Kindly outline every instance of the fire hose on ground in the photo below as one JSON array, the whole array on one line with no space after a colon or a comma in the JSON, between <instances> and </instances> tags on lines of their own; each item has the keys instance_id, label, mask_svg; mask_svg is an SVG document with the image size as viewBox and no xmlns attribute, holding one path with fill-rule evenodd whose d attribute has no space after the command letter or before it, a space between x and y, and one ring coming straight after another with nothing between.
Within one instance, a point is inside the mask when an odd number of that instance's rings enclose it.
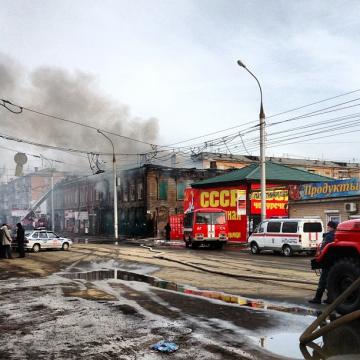
<instances>
[{"instance_id":1,"label":"fire hose on ground","mask_svg":"<svg viewBox=\"0 0 360 360\"><path fill-rule=\"evenodd\" d=\"M313 285L317 286L317 283L309 281L292 279L287 279L275 277L267 277L248 275L242 275L230 273L227 273L210 269L192 264L187 263L183 261L172 259L163 255L165 252L152 249L152 247L141 244L140 246L149 250L150 251L159 254L154 256L158 259L166 260L167 261L177 263L189 267L202 271L222 276L241 279L250 280L273 281L289 283L293 283L309 285Z\"/></svg>"},{"instance_id":2,"label":"fire hose on ground","mask_svg":"<svg viewBox=\"0 0 360 360\"><path fill-rule=\"evenodd\" d=\"M347 314L335 320L328 324L323 325L330 313L334 311L339 304L343 302L346 298L360 287L360 278L359 278L354 282L326 308L324 312L304 331L299 340L302 346L309 343L336 328L347 323L360 318L360 309L349 314ZM293 279L282 279L271 277L261 277L249 275L241 275L223 272L209 269L199 266L187 263L182 261L169 258L163 255L165 252L152 249L150 246L140 245L142 247L147 249L152 252L157 253L154 257L186 266L202 271L218 275L241 279L269 281L274 281L312 285L317 285L317 283ZM319 327L320 325L320 329L316 330Z\"/></svg>"},{"instance_id":3,"label":"fire hose on ground","mask_svg":"<svg viewBox=\"0 0 360 360\"><path fill-rule=\"evenodd\" d=\"M344 324L360 318L360 310L357 310L351 313L345 315L335 320L328 324L321 326L326 320L330 313L351 294L355 291L360 288L360 276L356 281L351 284L342 294L337 297L333 303L329 305L321 315L306 329L300 337L300 344L305 344L310 342L325 334L334 329ZM320 329L316 330L319 326L320 326Z\"/></svg>"}]
</instances>

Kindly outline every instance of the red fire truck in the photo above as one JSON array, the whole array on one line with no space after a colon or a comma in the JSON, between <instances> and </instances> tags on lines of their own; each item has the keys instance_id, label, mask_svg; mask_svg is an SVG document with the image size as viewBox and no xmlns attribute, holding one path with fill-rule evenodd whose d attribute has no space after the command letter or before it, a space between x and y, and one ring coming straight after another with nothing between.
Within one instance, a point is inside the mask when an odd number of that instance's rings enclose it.
<instances>
[{"instance_id":1,"label":"red fire truck","mask_svg":"<svg viewBox=\"0 0 360 360\"><path fill-rule=\"evenodd\" d=\"M212 209L198 209L187 212L184 216L184 221L183 225L184 229L184 239L186 247L198 248L202 244L208 244L213 248L221 249L228 240L228 226L226 218L226 212L223 210L210 208Z\"/></svg>"}]
</instances>

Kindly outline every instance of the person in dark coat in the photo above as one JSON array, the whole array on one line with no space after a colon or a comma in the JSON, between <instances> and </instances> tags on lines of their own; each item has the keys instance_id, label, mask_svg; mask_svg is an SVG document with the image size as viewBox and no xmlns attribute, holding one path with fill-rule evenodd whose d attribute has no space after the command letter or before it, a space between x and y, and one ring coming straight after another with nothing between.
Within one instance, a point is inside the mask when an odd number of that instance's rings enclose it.
<instances>
[{"instance_id":1,"label":"person in dark coat","mask_svg":"<svg viewBox=\"0 0 360 360\"><path fill-rule=\"evenodd\" d=\"M309 303L320 304L321 304L321 300L324 293L327 287L327 279L329 271L329 267L325 267L321 270L321 274L320 276L317 290L314 298L308 301ZM327 244L332 243L335 239L335 232L338 224L333 221L329 221L327 225L327 228L328 232L324 234L324 237L322 242L320 246L320 252L324 249ZM326 303L330 303L329 299L327 299L323 301Z\"/></svg>"},{"instance_id":2,"label":"person in dark coat","mask_svg":"<svg viewBox=\"0 0 360 360\"><path fill-rule=\"evenodd\" d=\"M166 240L170 240L171 227L169 222L168 222L165 227Z\"/></svg>"},{"instance_id":3,"label":"person in dark coat","mask_svg":"<svg viewBox=\"0 0 360 360\"><path fill-rule=\"evenodd\" d=\"M22 223L17 223L17 234L16 238L17 238L19 258L21 258L25 257L25 247L24 249L25 243L24 245L25 239L25 233L24 229L21 224Z\"/></svg>"}]
</instances>

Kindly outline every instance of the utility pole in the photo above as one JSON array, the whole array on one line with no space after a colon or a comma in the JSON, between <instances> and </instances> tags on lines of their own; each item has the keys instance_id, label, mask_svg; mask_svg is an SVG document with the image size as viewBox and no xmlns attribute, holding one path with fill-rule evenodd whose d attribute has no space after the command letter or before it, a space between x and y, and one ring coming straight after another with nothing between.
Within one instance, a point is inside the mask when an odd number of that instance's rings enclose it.
<instances>
[{"instance_id":1,"label":"utility pole","mask_svg":"<svg viewBox=\"0 0 360 360\"><path fill-rule=\"evenodd\" d=\"M116 170L116 159L115 154L114 145L111 139L100 130L96 130L101 134L111 143L113 152L113 161L112 159L113 167L113 182L114 202L114 234L115 240L118 240L118 223L117 194Z\"/></svg>"},{"instance_id":2,"label":"utility pole","mask_svg":"<svg viewBox=\"0 0 360 360\"><path fill-rule=\"evenodd\" d=\"M256 81L259 87L260 91L260 111L259 115L260 127L260 176L261 198L261 219L262 221L266 219L266 165L265 148L266 144L265 133L265 115L263 107L263 100L262 89L260 83L257 78L245 65L240 59L237 62L239 66L244 68Z\"/></svg>"}]
</instances>

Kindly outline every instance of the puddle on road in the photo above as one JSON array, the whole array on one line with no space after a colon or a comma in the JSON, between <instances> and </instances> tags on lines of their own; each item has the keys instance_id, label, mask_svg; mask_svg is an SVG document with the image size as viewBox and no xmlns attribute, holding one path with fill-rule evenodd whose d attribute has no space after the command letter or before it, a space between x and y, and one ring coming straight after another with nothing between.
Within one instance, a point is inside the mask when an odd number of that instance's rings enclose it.
<instances>
[{"instance_id":1,"label":"puddle on road","mask_svg":"<svg viewBox=\"0 0 360 360\"><path fill-rule=\"evenodd\" d=\"M315 360L331 358L333 360L340 360L346 355L351 354L355 356L348 359L360 358L360 320L344 325L327 334L322 338L318 339L311 345L306 348L300 349L299 342L300 333L292 333L290 328L287 333L274 333L273 335L259 336L260 337L249 336L249 338L261 348L280 356L284 356L293 359L308 359ZM108 269L84 272L61 273L59 275L72 280L79 279L91 282L96 281L116 279L121 280L143 282L154 286L166 288L170 290L168 286L170 283L163 281L151 276L118 269ZM110 295L96 289L88 289L86 290L71 290L65 295L77 297L90 298L97 300L114 300ZM161 286L163 282L166 286Z\"/></svg>"},{"instance_id":2,"label":"puddle on road","mask_svg":"<svg viewBox=\"0 0 360 360\"><path fill-rule=\"evenodd\" d=\"M299 341L300 333L280 333L269 336L257 337L250 337L255 341L259 347L278 355L298 359L316 360L327 359L337 360L346 359L351 360L360 359L360 321L358 320L341 326L326 334L322 337L300 348Z\"/></svg>"},{"instance_id":3,"label":"puddle on road","mask_svg":"<svg viewBox=\"0 0 360 360\"><path fill-rule=\"evenodd\" d=\"M276 354L281 356L290 357L294 359L303 359L303 357L299 347L299 341L300 333L278 333L280 334L275 334L271 336L263 336L258 338L256 337L251 337L251 339L255 341L259 347Z\"/></svg>"}]
</instances>

